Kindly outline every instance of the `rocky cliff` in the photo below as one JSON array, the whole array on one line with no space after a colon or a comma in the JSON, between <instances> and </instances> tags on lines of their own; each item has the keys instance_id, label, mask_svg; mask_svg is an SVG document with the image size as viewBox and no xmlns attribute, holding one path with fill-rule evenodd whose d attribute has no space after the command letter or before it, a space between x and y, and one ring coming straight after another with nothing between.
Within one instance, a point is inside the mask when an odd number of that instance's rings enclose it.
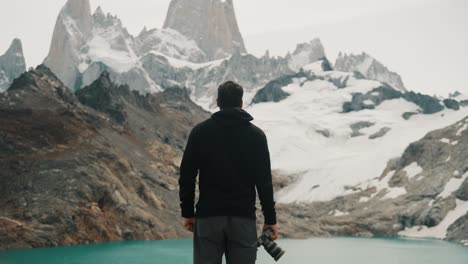
<instances>
[{"instance_id":1,"label":"rocky cliff","mask_svg":"<svg viewBox=\"0 0 468 264\"><path fill-rule=\"evenodd\" d=\"M26 71L26 66L21 40L17 39L14 39L11 44L9 48L0 58L0 92L4 91L10 86L14 79L18 77Z\"/></svg>"},{"instance_id":2,"label":"rocky cliff","mask_svg":"<svg viewBox=\"0 0 468 264\"><path fill-rule=\"evenodd\" d=\"M380 81L386 83L394 88L404 92L406 91L404 84L401 77L396 73L391 71L380 62L368 54L363 52L362 54L357 55L340 53L334 65L334 69L338 71L351 72L355 71L358 72L368 79Z\"/></svg>"},{"instance_id":3,"label":"rocky cliff","mask_svg":"<svg viewBox=\"0 0 468 264\"><path fill-rule=\"evenodd\" d=\"M174 220L179 219L177 195L178 164L190 129L197 123L208 117L207 113L190 101L187 91L179 88L168 88L161 94L143 96L125 86L119 86L110 81L108 74L103 74L98 80L75 95L45 66L40 66L35 70L24 74L14 82L8 91L0 95L0 248L25 248L135 239L160 239L186 236L180 225L174 225Z\"/></svg>"},{"instance_id":4,"label":"rocky cliff","mask_svg":"<svg viewBox=\"0 0 468 264\"><path fill-rule=\"evenodd\" d=\"M210 60L225 58L236 52L247 53L242 36L239 29L233 3L233 0L172 0L170 4L164 25L164 28L170 28L175 30L195 41L198 45L207 55Z\"/></svg>"}]
</instances>

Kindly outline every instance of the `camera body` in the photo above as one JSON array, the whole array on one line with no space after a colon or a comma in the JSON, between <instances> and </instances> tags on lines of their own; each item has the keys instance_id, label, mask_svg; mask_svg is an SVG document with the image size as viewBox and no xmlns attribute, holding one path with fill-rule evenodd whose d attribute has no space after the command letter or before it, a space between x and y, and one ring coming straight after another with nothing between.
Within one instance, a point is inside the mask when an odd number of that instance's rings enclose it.
<instances>
[{"instance_id":1,"label":"camera body","mask_svg":"<svg viewBox=\"0 0 468 264\"><path fill-rule=\"evenodd\" d=\"M275 261L278 261L285 253L285 251L280 248L271 238L274 234L273 230L269 228L263 231L262 235L258 238L257 243L257 247L263 246L268 253L273 257Z\"/></svg>"}]
</instances>

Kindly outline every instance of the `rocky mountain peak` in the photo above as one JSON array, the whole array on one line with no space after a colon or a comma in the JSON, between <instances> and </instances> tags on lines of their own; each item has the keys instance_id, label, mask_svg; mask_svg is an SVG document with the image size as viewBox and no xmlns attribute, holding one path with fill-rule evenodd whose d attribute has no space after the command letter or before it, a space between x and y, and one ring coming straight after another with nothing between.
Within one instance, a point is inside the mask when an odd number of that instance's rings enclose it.
<instances>
[{"instance_id":1,"label":"rocky mountain peak","mask_svg":"<svg viewBox=\"0 0 468 264\"><path fill-rule=\"evenodd\" d=\"M306 43L301 43L297 45L295 50L292 54L288 54L287 57L289 62L289 66L292 70L296 71L304 66L317 61L322 60L326 58L325 50L323 45L320 39L316 38Z\"/></svg>"},{"instance_id":2,"label":"rocky mountain peak","mask_svg":"<svg viewBox=\"0 0 468 264\"><path fill-rule=\"evenodd\" d=\"M145 25L139 34L138 37L140 37L148 33L148 30L146 26Z\"/></svg>"},{"instance_id":3,"label":"rocky mountain peak","mask_svg":"<svg viewBox=\"0 0 468 264\"><path fill-rule=\"evenodd\" d=\"M12 42L9 48L6 53L20 55L22 56L23 55L23 51L22 44L21 40L17 38L15 38Z\"/></svg>"},{"instance_id":4,"label":"rocky mountain peak","mask_svg":"<svg viewBox=\"0 0 468 264\"><path fill-rule=\"evenodd\" d=\"M246 53L244 41L239 29L232 0L172 0L170 4L164 27L176 30L187 37L193 39L198 45L208 56L209 60L219 59L227 57L238 50L242 53Z\"/></svg>"},{"instance_id":5,"label":"rocky mountain peak","mask_svg":"<svg viewBox=\"0 0 468 264\"><path fill-rule=\"evenodd\" d=\"M149 103L145 96L141 95L135 91L131 91L128 85L119 85L113 82L110 75L107 71L104 71L97 80L96 80L90 85L76 92L77 97L81 103L101 112L107 113L112 119L121 124L125 123L129 119L124 107L132 105L150 112L154 112L154 106Z\"/></svg>"},{"instance_id":6,"label":"rocky mountain peak","mask_svg":"<svg viewBox=\"0 0 468 264\"><path fill-rule=\"evenodd\" d=\"M105 14L105 13L101 7L98 7L92 16L93 21L93 25L96 29L100 27L106 29L104 30L108 30L111 28L124 32L125 35L130 35L127 31L123 26L121 21L118 16L114 15L110 13Z\"/></svg>"},{"instance_id":7,"label":"rocky mountain peak","mask_svg":"<svg viewBox=\"0 0 468 264\"><path fill-rule=\"evenodd\" d=\"M106 17L105 14L100 6L98 6L98 7L95 11L92 16L94 21L105 21Z\"/></svg>"},{"instance_id":8,"label":"rocky mountain peak","mask_svg":"<svg viewBox=\"0 0 468 264\"><path fill-rule=\"evenodd\" d=\"M65 86L49 68L45 65L41 64L34 69L24 73L16 79L14 81L8 91L27 89L31 89L32 88L37 90L50 89L59 89L71 94Z\"/></svg>"},{"instance_id":9,"label":"rocky mountain peak","mask_svg":"<svg viewBox=\"0 0 468 264\"><path fill-rule=\"evenodd\" d=\"M44 65L39 65L38 67L22 74L14 80L10 87L3 95L0 99L0 103L1 107L5 107L11 109L39 109L51 111L67 109L70 105L76 105L77 101L75 96L56 76L49 68ZM1 103L6 102L5 105Z\"/></svg>"},{"instance_id":10,"label":"rocky mountain peak","mask_svg":"<svg viewBox=\"0 0 468 264\"><path fill-rule=\"evenodd\" d=\"M89 0L69 0L62 9L57 19L50 48L49 53L44 62L70 89L78 89L81 85L80 73L78 66L80 62L79 51L87 42L92 37L93 25L93 19L91 13Z\"/></svg>"},{"instance_id":11,"label":"rocky mountain peak","mask_svg":"<svg viewBox=\"0 0 468 264\"><path fill-rule=\"evenodd\" d=\"M368 79L375 80L386 83L396 89L405 92L406 90L405 86L402 80L401 76L396 73L391 71L379 61L370 55L364 52L360 54L356 55L352 54L348 54L340 52L338 56L334 66L335 70L339 71L348 72L358 72Z\"/></svg>"},{"instance_id":12,"label":"rocky mountain peak","mask_svg":"<svg viewBox=\"0 0 468 264\"><path fill-rule=\"evenodd\" d=\"M65 23L73 23L72 21L68 21L67 18L74 19L75 25L82 33L86 34L90 34L92 30L92 21L90 4L89 0L69 0L63 8L59 16L63 19Z\"/></svg>"},{"instance_id":13,"label":"rocky mountain peak","mask_svg":"<svg viewBox=\"0 0 468 264\"><path fill-rule=\"evenodd\" d=\"M14 39L11 44L9 48L4 55L0 56L0 93L6 90L15 78L19 77L22 73L26 71L26 65L24 57L23 52L22 44L20 39Z\"/></svg>"}]
</instances>

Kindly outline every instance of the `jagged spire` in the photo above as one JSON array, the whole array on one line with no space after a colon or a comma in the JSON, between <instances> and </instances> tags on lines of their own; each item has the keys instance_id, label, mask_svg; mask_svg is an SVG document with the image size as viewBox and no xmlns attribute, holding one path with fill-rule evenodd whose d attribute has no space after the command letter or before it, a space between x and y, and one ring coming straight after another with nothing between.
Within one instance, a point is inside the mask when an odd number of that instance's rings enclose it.
<instances>
[{"instance_id":1,"label":"jagged spire","mask_svg":"<svg viewBox=\"0 0 468 264\"><path fill-rule=\"evenodd\" d=\"M92 37L93 21L89 0L68 0L58 16L54 31L49 53L44 62L69 88L74 89L79 88L79 80L78 76L80 73L77 67L79 60L78 52L82 47Z\"/></svg>"},{"instance_id":2,"label":"jagged spire","mask_svg":"<svg viewBox=\"0 0 468 264\"><path fill-rule=\"evenodd\" d=\"M92 29L92 20L91 9L89 0L68 0L66 4L63 8L60 15L63 16L67 16L75 20L78 27L81 31L85 34L91 33Z\"/></svg>"},{"instance_id":3,"label":"jagged spire","mask_svg":"<svg viewBox=\"0 0 468 264\"><path fill-rule=\"evenodd\" d=\"M98 6L94 13L96 15L100 15L104 16L105 15L101 7L102 6Z\"/></svg>"},{"instance_id":4,"label":"jagged spire","mask_svg":"<svg viewBox=\"0 0 468 264\"><path fill-rule=\"evenodd\" d=\"M208 55L209 59L216 59L228 57L233 54L238 50L242 53L247 53L246 48L238 26L233 4L232 0L172 0L169 7L166 19L164 24L164 28L170 28L178 31L187 37L193 39L204 52Z\"/></svg>"},{"instance_id":5,"label":"jagged spire","mask_svg":"<svg viewBox=\"0 0 468 264\"><path fill-rule=\"evenodd\" d=\"M26 65L24 57L23 52L22 44L20 39L15 38L12 42L10 46L4 55L0 56L0 92L4 91L8 88L12 81L26 71Z\"/></svg>"}]
</instances>

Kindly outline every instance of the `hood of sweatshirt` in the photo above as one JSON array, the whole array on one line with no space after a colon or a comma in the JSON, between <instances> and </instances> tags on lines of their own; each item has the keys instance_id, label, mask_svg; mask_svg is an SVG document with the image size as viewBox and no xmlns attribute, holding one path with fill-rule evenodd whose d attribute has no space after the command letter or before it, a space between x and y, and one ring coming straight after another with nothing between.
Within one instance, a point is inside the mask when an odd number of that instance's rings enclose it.
<instances>
[{"instance_id":1,"label":"hood of sweatshirt","mask_svg":"<svg viewBox=\"0 0 468 264\"><path fill-rule=\"evenodd\" d=\"M240 126L249 124L254 118L248 113L244 110L240 108L230 108L228 109L224 109L212 115L212 119L213 119L217 122L225 126Z\"/></svg>"}]
</instances>

